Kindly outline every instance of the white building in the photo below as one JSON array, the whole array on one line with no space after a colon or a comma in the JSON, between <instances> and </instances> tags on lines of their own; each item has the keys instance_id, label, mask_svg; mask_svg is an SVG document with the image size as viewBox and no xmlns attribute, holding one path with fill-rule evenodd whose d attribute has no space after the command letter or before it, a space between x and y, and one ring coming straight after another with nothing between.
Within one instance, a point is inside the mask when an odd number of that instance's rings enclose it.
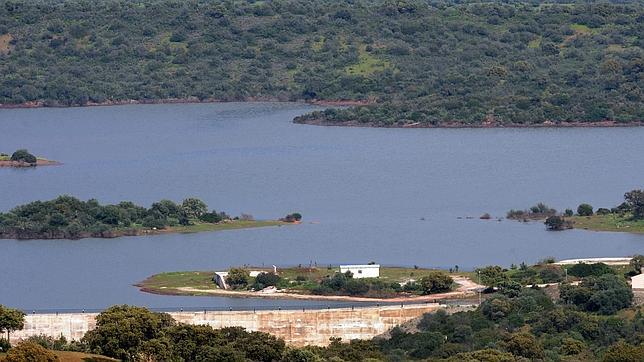
<instances>
[{"instance_id":1,"label":"white building","mask_svg":"<svg viewBox=\"0 0 644 362\"><path fill-rule=\"evenodd\" d=\"M375 278L379 277L380 264L369 264L367 265L340 265L340 272L345 274L348 270L353 274L353 278Z\"/></svg>"},{"instance_id":2,"label":"white building","mask_svg":"<svg viewBox=\"0 0 644 362\"><path fill-rule=\"evenodd\" d=\"M634 292L635 291L644 291L644 273L631 277L631 286Z\"/></svg>"}]
</instances>

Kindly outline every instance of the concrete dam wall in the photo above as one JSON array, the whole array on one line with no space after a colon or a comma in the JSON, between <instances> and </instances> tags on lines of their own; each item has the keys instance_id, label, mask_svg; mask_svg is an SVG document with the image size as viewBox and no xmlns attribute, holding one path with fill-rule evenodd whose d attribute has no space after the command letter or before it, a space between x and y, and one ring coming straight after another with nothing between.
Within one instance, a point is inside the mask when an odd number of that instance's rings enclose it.
<instances>
[{"instance_id":1,"label":"concrete dam wall","mask_svg":"<svg viewBox=\"0 0 644 362\"><path fill-rule=\"evenodd\" d=\"M353 339L370 339L410 320L445 307L435 303L430 304L385 306L358 308L347 308L312 310L233 311L169 312L177 322L198 325L209 325L216 328L239 326L251 331L259 331L269 333L285 340L287 344L295 346L312 345L324 346L328 344L331 337L339 337L346 341ZM56 337L62 335L69 340L78 340L88 331L95 328L95 318L98 313L58 313L56 314L30 314L26 316L24 329L11 334L11 343L16 343L31 336L40 334ZM460 310L464 307L448 307L450 311Z\"/></svg>"}]
</instances>

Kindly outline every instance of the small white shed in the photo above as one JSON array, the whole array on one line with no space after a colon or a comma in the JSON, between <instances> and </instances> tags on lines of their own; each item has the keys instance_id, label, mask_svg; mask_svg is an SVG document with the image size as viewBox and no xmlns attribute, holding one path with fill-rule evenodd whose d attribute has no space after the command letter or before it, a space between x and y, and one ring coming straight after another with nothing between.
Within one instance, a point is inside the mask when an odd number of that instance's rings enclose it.
<instances>
[{"instance_id":1,"label":"small white shed","mask_svg":"<svg viewBox=\"0 0 644 362\"><path fill-rule=\"evenodd\" d=\"M359 279L360 278L375 278L379 277L380 264L368 264L366 265L340 265L340 272L345 274L348 270L353 274L353 278Z\"/></svg>"}]
</instances>

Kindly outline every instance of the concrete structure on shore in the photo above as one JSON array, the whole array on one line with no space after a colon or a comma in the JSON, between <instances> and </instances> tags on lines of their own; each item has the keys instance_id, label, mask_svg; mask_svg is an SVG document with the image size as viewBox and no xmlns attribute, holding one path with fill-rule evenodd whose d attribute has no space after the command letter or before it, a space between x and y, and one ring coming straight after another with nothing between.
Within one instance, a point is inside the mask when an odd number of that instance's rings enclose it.
<instances>
[{"instance_id":1,"label":"concrete structure on shore","mask_svg":"<svg viewBox=\"0 0 644 362\"><path fill-rule=\"evenodd\" d=\"M449 311L458 311L471 308L455 306L446 307L435 303L411 305L393 305L373 307L306 310L236 311L215 311L173 312L169 313L177 322L198 325L209 325L215 328L235 326L243 327L250 331L259 331L269 333L285 340L287 344L295 346L312 345L324 346L328 344L331 337L339 337L346 341L353 339L369 339L382 334L394 327L427 313L435 312L438 308L445 308ZM11 342L16 343L31 336L42 334L55 337L62 335L69 340L79 340L88 331L95 328L95 319L98 313L57 313L55 314L30 314L26 316L24 329L11 333Z\"/></svg>"}]
</instances>

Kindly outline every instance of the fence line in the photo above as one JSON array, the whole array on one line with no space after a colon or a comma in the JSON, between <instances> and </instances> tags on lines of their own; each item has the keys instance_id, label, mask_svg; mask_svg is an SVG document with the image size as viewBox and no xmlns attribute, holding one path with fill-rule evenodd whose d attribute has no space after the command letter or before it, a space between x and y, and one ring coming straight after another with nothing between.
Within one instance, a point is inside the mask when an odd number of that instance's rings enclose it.
<instances>
[{"instance_id":1,"label":"fence line","mask_svg":"<svg viewBox=\"0 0 644 362\"><path fill-rule=\"evenodd\" d=\"M195 306L183 307L179 306L171 307L145 307L153 312L207 312L258 311L300 310L304 312L309 311L314 312L322 310L335 309L346 309L350 308L352 310L373 307L388 306L399 306L403 308L406 306L414 306L432 304L437 304L443 307L473 307L479 305L474 302L466 302L459 300L436 300L432 301L403 303L397 302L387 302L375 303L369 302L347 303L318 304L282 305L239 306ZM26 314L59 314L82 313L100 313L108 308L55 308L53 309L21 309Z\"/></svg>"}]
</instances>

